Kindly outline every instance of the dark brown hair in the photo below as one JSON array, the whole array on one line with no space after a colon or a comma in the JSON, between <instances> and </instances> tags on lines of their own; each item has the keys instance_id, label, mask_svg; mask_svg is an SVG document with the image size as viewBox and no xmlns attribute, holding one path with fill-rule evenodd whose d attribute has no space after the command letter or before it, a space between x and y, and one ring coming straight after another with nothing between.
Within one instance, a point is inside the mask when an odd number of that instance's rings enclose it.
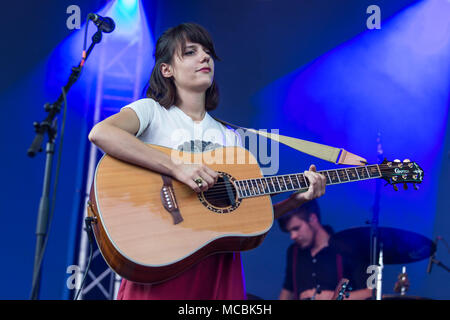
<instances>
[{"instance_id":1,"label":"dark brown hair","mask_svg":"<svg viewBox=\"0 0 450 320\"><path fill-rule=\"evenodd\" d=\"M318 200L314 199L305 203L301 206L294 209L281 216L278 221L280 228L283 232L288 232L286 227L288 223L292 217L296 216L309 224L309 219L311 214L315 214L320 222L321 219L320 214L320 209L317 201Z\"/></svg>"},{"instance_id":2,"label":"dark brown hair","mask_svg":"<svg viewBox=\"0 0 450 320\"><path fill-rule=\"evenodd\" d=\"M176 89L173 78L167 78L162 76L160 69L162 63L170 64L178 47L181 46L182 53L185 50L187 41L200 44L210 52L211 57L216 60L220 60L215 51L211 37L206 29L199 25L194 23L184 23L166 30L157 41L154 54L155 60L155 64L153 69L151 75L146 93L146 97L151 98L158 102L161 106L168 108L176 103ZM205 107L207 111L215 110L219 102L219 89L214 79L212 84L207 90L205 96Z\"/></svg>"}]
</instances>

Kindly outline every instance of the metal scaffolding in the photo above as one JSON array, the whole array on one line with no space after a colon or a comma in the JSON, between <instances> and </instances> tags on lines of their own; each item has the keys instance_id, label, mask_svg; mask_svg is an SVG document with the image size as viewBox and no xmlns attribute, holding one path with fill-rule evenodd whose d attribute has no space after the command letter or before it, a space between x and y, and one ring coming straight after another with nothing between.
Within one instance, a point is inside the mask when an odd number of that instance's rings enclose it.
<instances>
[{"instance_id":1,"label":"metal scaffolding","mask_svg":"<svg viewBox=\"0 0 450 320\"><path fill-rule=\"evenodd\" d=\"M144 30L139 29L134 35L125 37L103 37L102 44L98 46L99 58L95 99L92 124L95 124L111 115L116 113L125 105L140 98L141 80L143 65L143 58L149 52L143 52ZM99 300L112 300L116 298L121 279L105 262L96 244L94 244L94 252L89 271L82 291L79 296L80 300L92 299ZM87 235L84 229L84 220L87 210L87 202L97 163L103 154L92 142L87 153L88 163L82 218L81 228L79 232L79 246L78 265L83 276L86 269L89 256L89 243ZM122 48L116 51L108 49L110 41L114 41L114 48ZM118 52L112 56L113 52Z\"/></svg>"}]
</instances>

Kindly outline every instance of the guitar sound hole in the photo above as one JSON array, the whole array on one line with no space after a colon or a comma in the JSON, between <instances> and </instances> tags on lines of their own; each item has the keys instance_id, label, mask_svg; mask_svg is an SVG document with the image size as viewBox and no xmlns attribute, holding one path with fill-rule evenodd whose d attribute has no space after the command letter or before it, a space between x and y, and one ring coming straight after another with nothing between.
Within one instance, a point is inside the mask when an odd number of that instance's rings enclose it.
<instances>
[{"instance_id":1,"label":"guitar sound hole","mask_svg":"<svg viewBox=\"0 0 450 320\"><path fill-rule=\"evenodd\" d=\"M236 191L233 184L229 181L227 177L224 180L223 176L220 176L216 184L205 192L203 194L204 199L211 205L218 208L226 208L231 206L235 204L236 198Z\"/></svg>"}]
</instances>

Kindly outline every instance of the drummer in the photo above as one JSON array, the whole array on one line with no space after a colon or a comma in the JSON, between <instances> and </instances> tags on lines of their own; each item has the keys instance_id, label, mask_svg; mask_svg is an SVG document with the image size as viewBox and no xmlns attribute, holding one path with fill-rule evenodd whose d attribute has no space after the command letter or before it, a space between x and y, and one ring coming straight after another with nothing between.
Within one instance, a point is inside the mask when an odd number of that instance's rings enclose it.
<instances>
[{"instance_id":1,"label":"drummer","mask_svg":"<svg viewBox=\"0 0 450 320\"><path fill-rule=\"evenodd\" d=\"M337 285L341 278L346 278L350 280L349 286L353 289L347 299L364 300L372 297L372 290L367 288L366 283L369 276L366 272L366 267L362 263L345 258L329 245L329 240L333 232L332 227L321 225L320 210L317 200L312 200L280 217L278 221L282 232L289 232L293 242L287 250L287 258L286 271L283 286L279 296L279 300L293 300L297 299L306 300L328 300L332 298Z\"/></svg>"}]
</instances>

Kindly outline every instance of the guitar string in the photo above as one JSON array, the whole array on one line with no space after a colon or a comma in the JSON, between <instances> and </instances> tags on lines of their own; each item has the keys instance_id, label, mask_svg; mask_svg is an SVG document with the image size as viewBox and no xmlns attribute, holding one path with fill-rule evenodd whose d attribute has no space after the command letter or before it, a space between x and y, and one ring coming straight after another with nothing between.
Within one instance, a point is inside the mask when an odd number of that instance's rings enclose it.
<instances>
[{"instance_id":1,"label":"guitar string","mask_svg":"<svg viewBox=\"0 0 450 320\"><path fill-rule=\"evenodd\" d=\"M285 188L282 186L280 187L279 177L287 176L292 180L291 176L300 175L301 178L308 179L302 174L291 174L289 175L277 176L246 179L236 180L236 182L254 181L258 186L262 186L260 182L256 181L258 179L265 179L263 180L276 178L275 184L276 182L279 188ZM340 175L336 182L347 182L363 180L374 179L378 178L398 176L398 174L385 174L381 176L363 176L363 178L356 178L352 180L347 178L344 180L340 180L342 177ZM229 182L219 182L215 184L210 189L214 188L214 186L220 186L225 184ZM297 184L284 180L285 184L289 184L291 186L296 187ZM334 184L332 178L327 178L327 184ZM302 186L303 180L300 184L301 188L305 188L309 186ZM383 172L388 172L392 170L380 170ZM404 181L412 183L414 181ZM251 187L253 188L255 187L252 183ZM267 184L271 181L265 181ZM401 184L401 181L397 182ZM292 187L287 187L290 188Z\"/></svg>"},{"instance_id":2,"label":"guitar string","mask_svg":"<svg viewBox=\"0 0 450 320\"><path fill-rule=\"evenodd\" d=\"M257 182L258 184L257 179L271 179L276 178L277 182L279 178L285 179L283 178L285 177L289 177L289 179L292 179L291 176L300 176L300 178L307 179L304 174L300 173L296 174L289 174L277 176L272 176L256 178L244 179L236 180L236 182L253 181ZM370 179L381 178L383 176L387 177L398 176L398 174L391 174L393 175L386 174L381 176L371 176L365 177L363 173L363 178L359 178L359 177L353 180L344 180L344 182ZM227 183L225 182L216 182L215 186ZM382 172L388 172L393 170L379 170ZM339 179L343 178L346 179L345 176L340 176L338 173ZM291 182L285 180L287 184L288 183L291 184ZM323 174L321 173L325 171L321 171L316 173ZM330 179L326 179L330 181L332 180ZM339 182L343 182L341 181L339 180ZM340 170L342 169L337 169Z\"/></svg>"},{"instance_id":3,"label":"guitar string","mask_svg":"<svg viewBox=\"0 0 450 320\"><path fill-rule=\"evenodd\" d=\"M276 179L280 178L289 177L291 180L291 176L299 176L302 178L308 178L302 173L295 173L293 174L288 174L276 176L271 176L255 178L245 179L235 180L238 181L249 181L259 179L271 179L276 178ZM348 170L353 168L348 168L344 169L334 169L323 171L316 172L325 176L323 173L326 172L332 172L334 171L340 178L342 177L338 174L340 173L344 173L346 172L342 170ZM386 172L388 173L392 171L392 169L386 169L380 168L380 172ZM361 174L363 175L363 179L372 178L383 178L378 176L371 177L370 174L368 178L364 177L364 172ZM390 175L388 174L383 176L397 176L400 174L394 174ZM351 181L360 180L362 179L360 178L356 178L355 180L351 180ZM224 182L219 182L215 184L226 183ZM353 167L356 168L365 168L363 167ZM358 175L362 173L357 171ZM409 176L412 173L408 173Z\"/></svg>"},{"instance_id":4,"label":"guitar string","mask_svg":"<svg viewBox=\"0 0 450 320\"><path fill-rule=\"evenodd\" d=\"M309 188L308 186L302 186L299 188L289 182L286 190L285 187L277 187L281 190L277 190L271 191L269 187L269 192L267 192L267 188L262 188L259 190L263 189L263 192L259 191L252 185L253 190L249 191L248 187L242 190L240 187L241 191L246 191L247 193L254 192L249 196L254 196L269 195L273 193L279 193L292 191L296 191ZM203 193L207 198L216 200L225 199L229 198L228 194L228 190L222 186L226 183L222 182L217 184L216 184ZM351 180L341 181L340 183L350 182L363 180L367 180L374 179L382 177L370 177L368 178ZM236 187L235 189L233 184L233 188L232 193L235 194ZM335 183L327 182L327 185L336 184ZM411 182L395 182L398 183L413 183ZM396 176L395 174L391 176Z\"/></svg>"},{"instance_id":5,"label":"guitar string","mask_svg":"<svg viewBox=\"0 0 450 320\"><path fill-rule=\"evenodd\" d=\"M271 179L276 178L276 181L279 185L279 178L282 178L286 184L294 185L291 182L284 180L284 177L289 177L292 181L292 176L298 176L303 179L307 179L303 173L299 173L297 174L289 174L277 176L273 176L256 178L245 179L235 180L237 182L253 181L259 185L257 179ZM398 176L398 174L385 174L381 176L364 176L365 173L362 173L363 178L358 178L347 180L349 179L344 176L337 174L338 178L339 176L338 182L345 182L352 181L372 179L378 178ZM388 172L393 171L390 169L381 169L380 172ZM218 182L213 185L218 186L229 182ZM333 181L331 178L327 178L327 183L334 184L330 182ZM323 172L325 171L321 171L317 173L324 175ZM341 178L345 179L342 181ZM342 170L341 168L337 170ZM266 183L269 181L265 181ZM407 174L410 175L412 174Z\"/></svg>"}]
</instances>

